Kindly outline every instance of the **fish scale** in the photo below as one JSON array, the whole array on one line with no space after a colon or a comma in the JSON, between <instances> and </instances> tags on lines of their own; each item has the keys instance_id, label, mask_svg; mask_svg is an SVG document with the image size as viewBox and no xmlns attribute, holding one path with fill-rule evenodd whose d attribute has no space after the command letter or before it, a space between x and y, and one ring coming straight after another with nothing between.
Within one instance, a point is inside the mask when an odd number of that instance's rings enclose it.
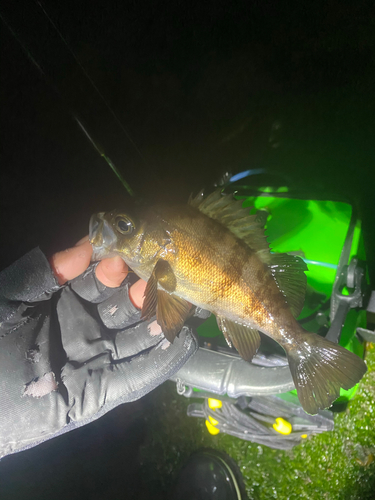
<instances>
[{"instance_id":1,"label":"fish scale","mask_svg":"<svg viewBox=\"0 0 375 500\"><path fill-rule=\"evenodd\" d=\"M202 233L193 228L194 234L184 233L177 230L173 232L172 236L176 249L176 255L171 255L168 259L178 278L176 292L180 296L199 304L203 308L210 309L214 314L222 316L237 322L261 329L265 333L272 334L274 329L274 321L270 321L271 315L262 302L256 299L254 292L248 282L239 275L236 270L226 264L230 258L230 253L227 249L232 247L234 253L236 241L233 235L226 235L226 241L222 244L215 242L214 248L206 244ZM201 263L197 265L193 256L199 251L201 258ZM193 297L191 293L191 282L199 285ZM252 253L248 252L247 261L241 262L242 270L247 265ZM278 292L278 300L285 304L284 297ZM268 286L274 285L272 276L268 275L269 281ZM292 321L291 314L289 320Z\"/></svg>"},{"instance_id":2,"label":"fish scale","mask_svg":"<svg viewBox=\"0 0 375 500\"><path fill-rule=\"evenodd\" d=\"M202 193L190 199L188 205L144 207L128 211L117 210L93 216L90 222L90 240L93 246L93 257L98 260L109 255L119 254L134 272L147 281L141 318L148 319L155 316L166 338L172 342L191 313L191 304L208 310L215 314L220 328L229 344L233 344L244 359L250 361L260 345L259 330L277 341L285 351L300 402L307 413L314 414L320 409L329 407L340 394L340 388L349 389L361 379L367 369L363 360L344 348L303 329L296 319L303 306L306 284L306 264L297 256L271 253L263 231L255 216L242 207L242 203L218 190L205 198Z\"/></svg>"}]
</instances>

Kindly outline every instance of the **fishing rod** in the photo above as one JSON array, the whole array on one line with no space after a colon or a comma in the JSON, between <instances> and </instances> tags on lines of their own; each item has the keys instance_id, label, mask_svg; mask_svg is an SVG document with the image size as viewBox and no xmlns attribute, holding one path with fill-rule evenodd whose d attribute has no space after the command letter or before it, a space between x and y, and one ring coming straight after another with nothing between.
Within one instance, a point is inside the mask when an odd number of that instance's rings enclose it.
<instances>
[{"instance_id":1,"label":"fishing rod","mask_svg":"<svg viewBox=\"0 0 375 500\"><path fill-rule=\"evenodd\" d=\"M62 100L71 117L75 122L98 154L104 159L126 190L130 196L134 197L136 194L114 163L94 139L75 111L71 107L56 85L46 73L40 64L20 37L15 31L0 11L0 19L20 46L27 58L36 69L40 75L54 91L57 96ZM134 141L108 102L71 48L66 40L46 11L39 1L34 2L39 6L43 13L73 57L76 63L94 89L96 93L104 104L127 139L132 145L146 166L147 162Z\"/></svg>"},{"instance_id":2,"label":"fishing rod","mask_svg":"<svg viewBox=\"0 0 375 500\"><path fill-rule=\"evenodd\" d=\"M118 125L127 138L131 143L146 166L148 166L147 162L145 158L125 127L115 112L110 105L110 104L103 94L102 94L97 86L81 62L78 58L69 44L66 39L48 14L43 6L40 1L36 0L34 1L40 8L66 47L85 76L97 93L102 101L108 109Z\"/></svg>"}]
</instances>

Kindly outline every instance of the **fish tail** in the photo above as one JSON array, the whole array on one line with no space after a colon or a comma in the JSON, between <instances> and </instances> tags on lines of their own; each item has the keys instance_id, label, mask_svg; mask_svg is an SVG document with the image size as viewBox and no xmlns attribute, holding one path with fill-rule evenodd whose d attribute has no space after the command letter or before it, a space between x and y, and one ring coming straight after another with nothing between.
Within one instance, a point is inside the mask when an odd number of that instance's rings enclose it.
<instances>
[{"instance_id":1,"label":"fish tail","mask_svg":"<svg viewBox=\"0 0 375 500\"><path fill-rule=\"evenodd\" d=\"M340 396L340 388L348 390L361 380L367 369L365 362L359 357L341 346L312 333L304 332L293 345L284 346L299 400L306 413L314 415L321 409L328 408Z\"/></svg>"}]
</instances>

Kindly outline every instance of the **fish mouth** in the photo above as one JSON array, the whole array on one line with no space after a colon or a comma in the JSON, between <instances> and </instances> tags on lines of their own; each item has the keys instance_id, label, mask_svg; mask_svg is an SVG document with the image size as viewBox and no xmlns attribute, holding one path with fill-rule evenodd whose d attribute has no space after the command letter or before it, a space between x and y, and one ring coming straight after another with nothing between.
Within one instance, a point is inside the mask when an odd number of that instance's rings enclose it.
<instances>
[{"instance_id":1,"label":"fish mouth","mask_svg":"<svg viewBox=\"0 0 375 500\"><path fill-rule=\"evenodd\" d=\"M104 218L104 212L95 214L90 218L89 229L89 240L93 248L93 252L91 260L94 261L115 255L114 248L116 244L117 240L116 234L111 226Z\"/></svg>"}]
</instances>

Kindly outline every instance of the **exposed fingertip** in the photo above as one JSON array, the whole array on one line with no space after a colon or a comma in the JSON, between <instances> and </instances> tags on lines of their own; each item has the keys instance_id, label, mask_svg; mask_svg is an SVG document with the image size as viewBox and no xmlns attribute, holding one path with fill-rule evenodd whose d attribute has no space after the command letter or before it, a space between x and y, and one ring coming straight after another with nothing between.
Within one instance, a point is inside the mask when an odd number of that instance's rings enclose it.
<instances>
[{"instance_id":1,"label":"exposed fingertip","mask_svg":"<svg viewBox=\"0 0 375 500\"><path fill-rule=\"evenodd\" d=\"M64 284L68 281L73 279L83 273L90 263L92 252L92 248L89 242L84 243L77 247L73 247L63 251L55 253L49 260L52 270L60 285Z\"/></svg>"},{"instance_id":2,"label":"exposed fingertip","mask_svg":"<svg viewBox=\"0 0 375 500\"><path fill-rule=\"evenodd\" d=\"M86 235L86 236L79 240L74 246L77 247L89 241L89 235Z\"/></svg>"},{"instance_id":3,"label":"exposed fingertip","mask_svg":"<svg viewBox=\"0 0 375 500\"><path fill-rule=\"evenodd\" d=\"M147 282L141 279L134 284L130 287L129 292L129 297L132 302L134 306L140 309L142 308L144 300L144 294L147 283Z\"/></svg>"},{"instance_id":4,"label":"exposed fingertip","mask_svg":"<svg viewBox=\"0 0 375 500\"><path fill-rule=\"evenodd\" d=\"M119 287L126 277L128 273L128 267L124 261L118 256L108 259L103 259L98 265L96 269L96 276L101 283L108 287L113 288Z\"/></svg>"},{"instance_id":5,"label":"exposed fingertip","mask_svg":"<svg viewBox=\"0 0 375 500\"><path fill-rule=\"evenodd\" d=\"M119 273L128 272L128 267L124 261L120 256L116 256L114 257L109 259L105 259L101 262L107 267L107 269L114 273Z\"/></svg>"},{"instance_id":6,"label":"exposed fingertip","mask_svg":"<svg viewBox=\"0 0 375 500\"><path fill-rule=\"evenodd\" d=\"M151 336L157 336L161 334L162 333L162 329L160 325L158 324L156 320L155 320L148 325L148 330Z\"/></svg>"},{"instance_id":7,"label":"exposed fingertip","mask_svg":"<svg viewBox=\"0 0 375 500\"><path fill-rule=\"evenodd\" d=\"M167 339L163 339L163 341L161 343L161 348L162 350L166 350L171 344Z\"/></svg>"}]
</instances>

